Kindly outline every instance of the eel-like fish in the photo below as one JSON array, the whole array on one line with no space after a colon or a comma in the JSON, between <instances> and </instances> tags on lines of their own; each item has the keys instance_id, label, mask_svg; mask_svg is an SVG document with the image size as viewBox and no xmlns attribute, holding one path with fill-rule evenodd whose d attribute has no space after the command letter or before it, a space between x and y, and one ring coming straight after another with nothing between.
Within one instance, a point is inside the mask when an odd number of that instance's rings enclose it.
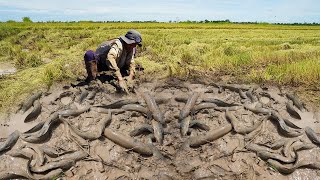
<instances>
[{"instance_id":1,"label":"eel-like fish","mask_svg":"<svg viewBox=\"0 0 320 180\"><path fill-rule=\"evenodd\" d=\"M21 134L20 138L25 141L28 142L32 143L36 142L41 141L47 137L47 135L51 128L53 124L60 121L58 113L53 113L50 118L46 121L45 122L40 130L32 133L25 133Z\"/></svg>"},{"instance_id":2,"label":"eel-like fish","mask_svg":"<svg viewBox=\"0 0 320 180\"><path fill-rule=\"evenodd\" d=\"M24 121L24 122L28 122L32 120L33 119L34 119L40 115L41 111L41 105L39 100L36 100L34 103L34 107L32 111L27 115Z\"/></svg>"},{"instance_id":3,"label":"eel-like fish","mask_svg":"<svg viewBox=\"0 0 320 180\"><path fill-rule=\"evenodd\" d=\"M309 139L315 144L320 145L320 138L314 131L314 130L309 127L306 127L305 130L305 132Z\"/></svg>"},{"instance_id":4,"label":"eel-like fish","mask_svg":"<svg viewBox=\"0 0 320 180\"><path fill-rule=\"evenodd\" d=\"M246 93L244 93L240 88L238 91L239 95L242 99L246 99L247 97Z\"/></svg>"},{"instance_id":5,"label":"eel-like fish","mask_svg":"<svg viewBox=\"0 0 320 180\"><path fill-rule=\"evenodd\" d=\"M39 99L42 94L42 92L38 92L33 95L27 100L23 103L21 108L21 112L24 113L31 107L35 100Z\"/></svg>"},{"instance_id":6,"label":"eel-like fish","mask_svg":"<svg viewBox=\"0 0 320 180\"><path fill-rule=\"evenodd\" d=\"M199 104L194 106L193 111L195 111L191 113L195 114L194 113L199 111L203 109L208 109L215 108L218 106L216 104L212 103L201 103Z\"/></svg>"},{"instance_id":7,"label":"eel-like fish","mask_svg":"<svg viewBox=\"0 0 320 180\"><path fill-rule=\"evenodd\" d=\"M130 104L136 104L140 102L136 99L123 99L121 100L120 100L113 102L109 104L96 105L93 107L99 107L109 109L116 109L120 108L125 105Z\"/></svg>"},{"instance_id":8,"label":"eel-like fish","mask_svg":"<svg viewBox=\"0 0 320 180\"><path fill-rule=\"evenodd\" d=\"M191 120L191 116L187 116L187 117L181 120L180 125L180 130L181 136L185 136L187 133L189 129L189 127Z\"/></svg>"},{"instance_id":9,"label":"eel-like fish","mask_svg":"<svg viewBox=\"0 0 320 180\"><path fill-rule=\"evenodd\" d=\"M229 107L236 106L240 106L240 104L236 103L228 103L218 99L214 98L203 98L203 102L208 102L213 103L221 107Z\"/></svg>"},{"instance_id":10,"label":"eel-like fish","mask_svg":"<svg viewBox=\"0 0 320 180\"><path fill-rule=\"evenodd\" d=\"M85 91L82 91L78 100L78 101L80 104L84 101L82 100L85 100L86 96L87 97L89 93L87 90L83 90Z\"/></svg>"},{"instance_id":11,"label":"eel-like fish","mask_svg":"<svg viewBox=\"0 0 320 180\"><path fill-rule=\"evenodd\" d=\"M163 127L161 123L157 121L152 120L154 121L151 122L153 129L154 135L157 142L161 145L163 144Z\"/></svg>"},{"instance_id":12,"label":"eel-like fish","mask_svg":"<svg viewBox=\"0 0 320 180\"><path fill-rule=\"evenodd\" d=\"M147 117L151 117L151 112L146 108L138 104L128 104L123 106L122 105L122 109L129 111L136 111L146 115Z\"/></svg>"},{"instance_id":13,"label":"eel-like fish","mask_svg":"<svg viewBox=\"0 0 320 180\"><path fill-rule=\"evenodd\" d=\"M13 147L17 141L20 135L20 132L17 130L15 131L9 135L5 142L1 144L0 145L0 152L7 150Z\"/></svg>"},{"instance_id":14,"label":"eel-like fish","mask_svg":"<svg viewBox=\"0 0 320 180\"><path fill-rule=\"evenodd\" d=\"M305 108L303 104L298 98L299 97L294 96L296 95L290 94L286 94L286 97L291 100L292 100L293 104L297 107L299 107L297 108L301 111L305 111Z\"/></svg>"},{"instance_id":15,"label":"eel-like fish","mask_svg":"<svg viewBox=\"0 0 320 180\"><path fill-rule=\"evenodd\" d=\"M143 94L142 92L142 96L146 103L148 107L148 108L152 114L152 116L154 119L162 124L166 123L164 121L164 117L157 104L154 98L152 98L150 94L148 92L144 92Z\"/></svg>"},{"instance_id":16,"label":"eel-like fish","mask_svg":"<svg viewBox=\"0 0 320 180\"><path fill-rule=\"evenodd\" d=\"M151 125L146 124L142 125L136 128L128 134L132 137L133 137L137 136L146 132L151 133L153 133L153 127Z\"/></svg>"},{"instance_id":17,"label":"eel-like fish","mask_svg":"<svg viewBox=\"0 0 320 180\"><path fill-rule=\"evenodd\" d=\"M196 147L200 146L209 142L211 142L225 135L231 131L232 129L232 125L230 124L226 124L218 129L212 130L207 133L204 135L197 136L189 138L184 144L183 146L185 147L188 146L192 147Z\"/></svg>"},{"instance_id":18,"label":"eel-like fish","mask_svg":"<svg viewBox=\"0 0 320 180\"><path fill-rule=\"evenodd\" d=\"M272 119L278 120L276 121L279 123L280 131L285 135L291 137L295 137L299 136L303 134L303 130L301 129L294 129L290 127L287 125L286 124L280 115L280 114L273 110L272 109L271 114Z\"/></svg>"},{"instance_id":19,"label":"eel-like fish","mask_svg":"<svg viewBox=\"0 0 320 180\"><path fill-rule=\"evenodd\" d=\"M270 115L271 114L271 110L266 108L256 108L256 107L254 108L247 104L244 105L245 109L249 110L256 114Z\"/></svg>"},{"instance_id":20,"label":"eel-like fish","mask_svg":"<svg viewBox=\"0 0 320 180\"><path fill-rule=\"evenodd\" d=\"M31 171L34 172L39 173L47 171L53 169L59 168L63 169L67 169L71 167L75 164L75 162L84 158L89 155L86 152L82 151L76 151L76 152L69 154L64 155L59 157L48 163L42 166L31 167Z\"/></svg>"},{"instance_id":21,"label":"eel-like fish","mask_svg":"<svg viewBox=\"0 0 320 180\"><path fill-rule=\"evenodd\" d=\"M200 95L200 93L196 92L194 92L192 96L190 96L187 102L183 108L180 112L179 119L181 121L189 115L191 110L192 110L195 105L195 104L197 100Z\"/></svg>"},{"instance_id":22,"label":"eel-like fish","mask_svg":"<svg viewBox=\"0 0 320 180\"><path fill-rule=\"evenodd\" d=\"M107 117L100 120L97 126L96 130L92 131L82 131L73 126L69 123L67 122L71 130L76 134L81 137L85 139L94 140L100 138L106 126L110 123L112 119L112 115L111 111L110 111Z\"/></svg>"},{"instance_id":23,"label":"eel-like fish","mask_svg":"<svg viewBox=\"0 0 320 180\"><path fill-rule=\"evenodd\" d=\"M6 154L12 157L18 157L26 159L31 159L33 158L33 154L22 150L20 149L13 149L8 152Z\"/></svg>"},{"instance_id":24,"label":"eel-like fish","mask_svg":"<svg viewBox=\"0 0 320 180\"><path fill-rule=\"evenodd\" d=\"M251 103L254 103L256 100L257 99L253 96L252 91L251 89L245 92L246 96L250 99Z\"/></svg>"},{"instance_id":25,"label":"eel-like fish","mask_svg":"<svg viewBox=\"0 0 320 180\"><path fill-rule=\"evenodd\" d=\"M296 111L292 104L293 103L287 102L286 104L286 108L289 114L298 119L302 119L301 118L300 114Z\"/></svg>"},{"instance_id":26,"label":"eel-like fish","mask_svg":"<svg viewBox=\"0 0 320 180\"><path fill-rule=\"evenodd\" d=\"M88 94L87 99L92 100L95 98L97 92L98 91L94 90L92 91Z\"/></svg>"},{"instance_id":27,"label":"eel-like fish","mask_svg":"<svg viewBox=\"0 0 320 180\"><path fill-rule=\"evenodd\" d=\"M90 108L90 106L86 106L88 107L85 107L81 109L73 110L71 109L60 111L58 113L59 116L62 117L77 116L89 110Z\"/></svg>"},{"instance_id":28,"label":"eel-like fish","mask_svg":"<svg viewBox=\"0 0 320 180\"><path fill-rule=\"evenodd\" d=\"M104 136L115 143L127 149L130 149L138 153L143 155L152 156L153 154L153 149L149 146L134 139L130 137L122 135L123 134L118 133L107 128L104 131Z\"/></svg>"},{"instance_id":29,"label":"eel-like fish","mask_svg":"<svg viewBox=\"0 0 320 180\"><path fill-rule=\"evenodd\" d=\"M197 128L207 131L211 130L210 129L210 127L204 124L197 120L194 120L190 122L189 128Z\"/></svg>"},{"instance_id":30,"label":"eel-like fish","mask_svg":"<svg viewBox=\"0 0 320 180\"><path fill-rule=\"evenodd\" d=\"M273 159L278 160L285 163L292 163L296 161L296 157L287 157L274 153L266 151L258 151L257 154L260 158L265 160L269 159Z\"/></svg>"},{"instance_id":31,"label":"eel-like fish","mask_svg":"<svg viewBox=\"0 0 320 180\"><path fill-rule=\"evenodd\" d=\"M307 160L298 161L294 164L282 164L279 162L273 159L268 159L267 162L273 167L281 173L286 174L290 174L294 172L297 168L302 167L306 167L316 169L320 169L320 163L318 162L311 162Z\"/></svg>"},{"instance_id":32,"label":"eel-like fish","mask_svg":"<svg viewBox=\"0 0 320 180\"><path fill-rule=\"evenodd\" d=\"M40 149L37 145L29 144L25 146L27 147L25 148L29 148L33 150L34 151L36 155L35 154L36 162L36 166L40 166L44 164L45 159L44 157L44 153L41 148Z\"/></svg>"},{"instance_id":33,"label":"eel-like fish","mask_svg":"<svg viewBox=\"0 0 320 180\"><path fill-rule=\"evenodd\" d=\"M264 117L262 117L260 121L254 124L253 126L249 127L240 127L239 121L235 115L233 114L228 110L227 109L225 114L227 121L228 119L231 124L232 124L234 131L240 134L247 134L255 130L256 129L260 126L264 119L267 119Z\"/></svg>"}]
</instances>

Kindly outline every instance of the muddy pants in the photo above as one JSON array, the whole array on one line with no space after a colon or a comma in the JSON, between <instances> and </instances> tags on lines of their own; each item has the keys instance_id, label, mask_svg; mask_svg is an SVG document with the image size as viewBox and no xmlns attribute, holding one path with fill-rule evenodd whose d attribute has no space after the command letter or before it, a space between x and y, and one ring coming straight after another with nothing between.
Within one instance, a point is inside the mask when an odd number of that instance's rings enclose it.
<instances>
[{"instance_id":1,"label":"muddy pants","mask_svg":"<svg viewBox=\"0 0 320 180\"><path fill-rule=\"evenodd\" d=\"M84 60L87 73L88 76L87 79L95 79L97 76L98 72L107 71L111 70L110 69L107 64L107 60L106 55L102 55L98 56L92 50L88 50L85 54L84 56ZM125 66L121 68L120 71L123 76L126 76L130 73L126 72L129 70L129 66Z\"/></svg>"}]
</instances>

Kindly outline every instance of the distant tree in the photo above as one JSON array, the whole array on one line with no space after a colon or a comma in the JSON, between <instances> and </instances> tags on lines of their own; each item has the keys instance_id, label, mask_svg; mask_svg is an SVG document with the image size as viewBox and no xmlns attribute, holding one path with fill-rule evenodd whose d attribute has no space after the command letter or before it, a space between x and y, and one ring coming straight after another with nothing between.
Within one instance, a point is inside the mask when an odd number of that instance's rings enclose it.
<instances>
[{"instance_id":1,"label":"distant tree","mask_svg":"<svg viewBox=\"0 0 320 180\"><path fill-rule=\"evenodd\" d=\"M29 18L31 17L24 17L22 18L23 22L34 22Z\"/></svg>"},{"instance_id":2,"label":"distant tree","mask_svg":"<svg viewBox=\"0 0 320 180\"><path fill-rule=\"evenodd\" d=\"M5 22L9 23L13 23L17 21L12 20L9 20Z\"/></svg>"}]
</instances>

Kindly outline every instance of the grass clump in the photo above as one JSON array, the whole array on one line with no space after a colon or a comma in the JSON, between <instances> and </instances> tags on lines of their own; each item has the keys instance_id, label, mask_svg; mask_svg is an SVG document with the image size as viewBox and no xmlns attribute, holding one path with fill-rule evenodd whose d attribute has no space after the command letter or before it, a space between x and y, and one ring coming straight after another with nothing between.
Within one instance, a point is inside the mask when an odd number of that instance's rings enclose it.
<instances>
[{"instance_id":1,"label":"grass clump","mask_svg":"<svg viewBox=\"0 0 320 180\"><path fill-rule=\"evenodd\" d=\"M281 49L285 50L292 49L291 45L288 43L284 43L283 45L282 43Z\"/></svg>"},{"instance_id":2,"label":"grass clump","mask_svg":"<svg viewBox=\"0 0 320 180\"><path fill-rule=\"evenodd\" d=\"M290 63L284 63L279 65L271 64L266 67L266 68L259 71L252 71L249 78L259 82L260 81L273 81L277 83L277 84L297 86L302 85L308 84L312 86L315 86L320 84L320 63L319 59L308 59L302 61Z\"/></svg>"}]
</instances>

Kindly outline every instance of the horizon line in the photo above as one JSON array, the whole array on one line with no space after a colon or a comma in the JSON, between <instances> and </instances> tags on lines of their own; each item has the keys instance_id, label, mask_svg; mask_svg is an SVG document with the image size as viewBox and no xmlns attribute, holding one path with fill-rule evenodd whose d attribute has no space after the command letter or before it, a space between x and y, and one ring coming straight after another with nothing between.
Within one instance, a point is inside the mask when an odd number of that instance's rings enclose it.
<instances>
[{"instance_id":1,"label":"horizon line","mask_svg":"<svg viewBox=\"0 0 320 180\"><path fill-rule=\"evenodd\" d=\"M22 17L22 19L25 18L29 18L29 22L26 22L22 20L19 21L13 20L0 21L0 23L78 23L84 22L99 23L201 23L205 24L214 23L222 23L229 24L227 23L233 24L231 23L238 24L276 24L285 24L283 25L289 24L287 25L301 24L320 25L320 23L318 22L277 22L257 21L232 21L228 19L222 20L207 20L209 19L201 20L180 20L182 21L176 20L163 21L151 20L133 20L129 21L123 20L56 20L38 21L34 21L28 17Z\"/></svg>"}]
</instances>

